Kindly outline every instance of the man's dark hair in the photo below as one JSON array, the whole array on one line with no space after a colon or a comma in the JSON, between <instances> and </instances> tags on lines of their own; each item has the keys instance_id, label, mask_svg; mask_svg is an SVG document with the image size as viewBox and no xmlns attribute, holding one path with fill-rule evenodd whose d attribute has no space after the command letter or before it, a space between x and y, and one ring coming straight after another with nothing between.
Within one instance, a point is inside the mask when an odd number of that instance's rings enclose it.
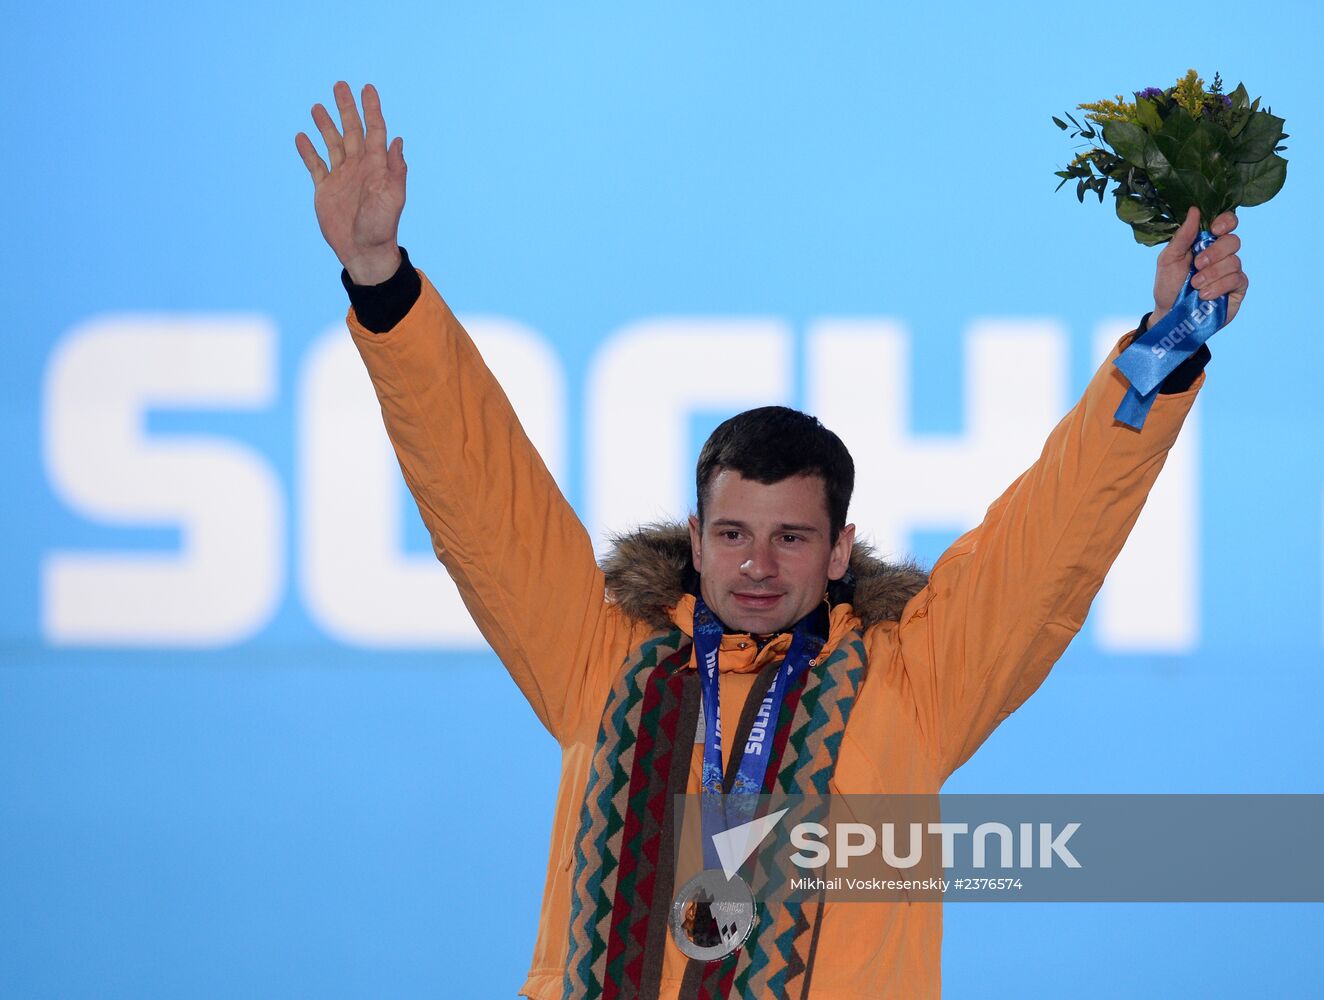
<instances>
[{"instance_id":1,"label":"man's dark hair","mask_svg":"<svg viewBox=\"0 0 1324 1000\"><path fill-rule=\"evenodd\" d=\"M836 541L845 524L854 483L854 463L844 443L813 416L782 406L767 406L743 412L725 421L714 430L702 448L696 470L696 488L699 522L703 524L706 493L713 477L721 470L731 470L743 477L769 486L796 475L817 475L824 481L832 544Z\"/></svg>"}]
</instances>

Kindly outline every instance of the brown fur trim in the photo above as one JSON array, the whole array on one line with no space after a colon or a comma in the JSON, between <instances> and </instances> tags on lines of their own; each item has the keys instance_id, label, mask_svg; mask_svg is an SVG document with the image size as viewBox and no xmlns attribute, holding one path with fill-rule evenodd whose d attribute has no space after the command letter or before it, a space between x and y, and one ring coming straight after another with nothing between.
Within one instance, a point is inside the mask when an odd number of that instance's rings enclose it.
<instances>
[{"instance_id":1,"label":"brown fur trim","mask_svg":"<svg viewBox=\"0 0 1324 1000\"><path fill-rule=\"evenodd\" d=\"M608 596L630 617L662 629L672 627L670 611L685 593L685 579L692 560L688 527L678 523L655 523L613 537L613 548L602 562ZM888 563L875 556L870 545L857 541L851 554L850 571L855 579L854 609L865 628L886 620L898 620L907 602L927 584L927 573L915 562Z\"/></svg>"}]
</instances>

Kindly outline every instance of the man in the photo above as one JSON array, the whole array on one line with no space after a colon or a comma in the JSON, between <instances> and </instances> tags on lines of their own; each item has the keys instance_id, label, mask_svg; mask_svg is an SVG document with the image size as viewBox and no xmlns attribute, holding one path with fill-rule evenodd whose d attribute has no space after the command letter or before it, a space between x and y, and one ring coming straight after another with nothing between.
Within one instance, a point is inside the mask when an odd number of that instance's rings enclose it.
<instances>
[{"instance_id":1,"label":"man","mask_svg":"<svg viewBox=\"0 0 1324 1000\"><path fill-rule=\"evenodd\" d=\"M302 132L295 142L314 182L318 224L345 269L350 331L371 375L402 470L435 545L479 627L562 749L563 763L538 939L524 994L530 997L924 997L939 993L941 906L935 903L785 906L763 914L741 947L712 962L689 958L668 932L668 912L679 887L671 867L672 797L708 786L705 754L719 757L718 782L728 790L755 755L768 760L757 787L787 792L932 793L1037 686L1081 626L1093 597L1135 520L1204 379L1205 347L1169 377L1139 432L1112 420L1127 384L1109 362L1098 368L1083 397L1051 434L1040 457L938 561L927 577L913 566L886 566L857 543L846 519L854 468L842 443L810 417L779 407L750 411L722 424L704 447L696 477L698 512L687 524L643 529L623 537L600 569L588 537L523 433L504 395L445 302L395 242L407 174L399 137L389 144L376 90L362 91L366 128L344 82L334 87L341 128L319 104L312 116L328 147L329 169ZM1230 212L1214 222L1220 239L1196 261L1202 298L1226 294L1233 318L1247 289ZM1187 274L1198 217L1192 213L1157 263L1154 317L1170 308ZM774 687L782 701L770 720L756 718ZM686 927L705 922L691 906Z\"/></svg>"}]
</instances>

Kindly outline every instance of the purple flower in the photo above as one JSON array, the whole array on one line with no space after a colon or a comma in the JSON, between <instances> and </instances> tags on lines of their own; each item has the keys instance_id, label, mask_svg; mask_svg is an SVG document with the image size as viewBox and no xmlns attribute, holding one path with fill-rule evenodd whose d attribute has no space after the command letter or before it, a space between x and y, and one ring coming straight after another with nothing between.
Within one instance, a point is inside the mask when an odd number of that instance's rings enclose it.
<instances>
[{"instance_id":1,"label":"purple flower","mask_svg":"<svg viewBox=\"0 0 1324 1000\"><path fill-rule=\"evenodd\" d=\"M1224 107L1232 107L1232 102L1230 96L1226 95L1220 95L1221 101Z\"/></svg>"},{"instance_id":2,"label":"purple flower","mask_svg":"<svg viewBox=\"0 0 1324 1000\"><path fill-rule=\"evenodd\" d=\"M1152 99L1161 96L1163 92L1160 88L1152 87L1146 87L1136 95L1140 98Z\"/></svg>"}]
</instances>

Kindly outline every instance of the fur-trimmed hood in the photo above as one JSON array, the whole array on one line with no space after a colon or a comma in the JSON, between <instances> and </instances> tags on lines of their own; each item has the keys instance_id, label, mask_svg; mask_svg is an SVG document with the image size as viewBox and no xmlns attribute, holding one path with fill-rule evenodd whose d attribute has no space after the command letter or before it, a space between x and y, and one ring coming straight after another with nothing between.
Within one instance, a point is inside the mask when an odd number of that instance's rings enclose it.
<instances>
[{"instance_id":1,"label":"fur-trimmed hood","mask_svg":"<svg viewBox=\"0 0 1324 1000\"><path fill-rule=\"evenodd\" d=\"M656 523L613 537L611 550L602 561L608 595L626 615L659 628L673 627L669 612L688 591L693 575L688 527L678 523ZM853 581L853 596L847 596L864 629L887 620L898 620L907 602L927 584L928 575L916 562L888 563L875 556L870 545L857 541L854 545L845 584L849 587Z\"/></svg>"}]
</instances>

